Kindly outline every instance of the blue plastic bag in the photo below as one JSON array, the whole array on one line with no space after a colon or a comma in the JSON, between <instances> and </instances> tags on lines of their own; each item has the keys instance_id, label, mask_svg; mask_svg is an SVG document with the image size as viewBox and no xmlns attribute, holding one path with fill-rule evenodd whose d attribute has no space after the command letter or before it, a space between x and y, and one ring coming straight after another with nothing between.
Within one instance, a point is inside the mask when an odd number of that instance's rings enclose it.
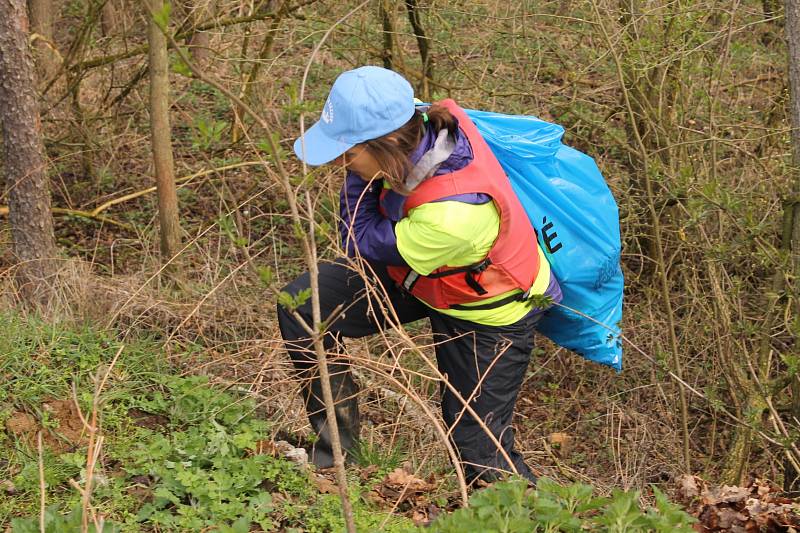
<instances>
[{"instance_id":1,"label":"blue plastic bag","mask_svg":"<svg viewBox=\"0 0 800 533\"><path fill-rule=\"evenodd\" d=\"M508 176L537 233L539 242L546 254L563 293L562 305L580 311L590 319L557 305L547 310L538 326L539 331L559 345L571 350L586 358L622 370L622 348L619 323L621 319L624 281L620 265L620 241L618 207L593 158L560 143L565 129L531 116L514 116L474 110L464 110L477 127Z\"/></svg>"}]
</instances>

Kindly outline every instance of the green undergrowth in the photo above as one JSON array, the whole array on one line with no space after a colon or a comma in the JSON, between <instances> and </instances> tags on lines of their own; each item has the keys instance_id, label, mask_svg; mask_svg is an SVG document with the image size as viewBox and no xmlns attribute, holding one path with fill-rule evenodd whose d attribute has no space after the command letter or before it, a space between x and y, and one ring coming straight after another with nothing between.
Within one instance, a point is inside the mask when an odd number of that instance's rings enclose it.
<instances>
[{"instance_id":1,"label":"green undergrowth","mask_svg":"<svg viewBox=\"0 0 800 533\"><path fill-rule=\"evenodd\" d=\"M671 502L658 490L654 488L655 506L648 509L641 509L639 502L639 495L636 491L626 492L615 490L610 497L595 497L591 486L578 483L562 486L549 479L539 479L536 491L528 489L526 481L514 480L496 484L473 495L468 508L460 509L451 514L436 521L428 530L433 533L459 533L467 531L479 531L483 533L546 533L591 531L619 533L653 532L664 533L692 533L695 519Z\"/></svg>"},{"instance_id":2,"label":"green undergrowth","mask_svg":"<svg viewBox=\"0 0 800 533\"><path fill-rule=\"evenodd\" d=\"M101 396L102 453L94 480L93 505L105 519L105 531L215 531L226 532L269 531L328 532L344 529L336 495L320 494L310 472L278 457L256 453L259 441L271 438L270 422L258 418L254 402L211 385L205 376L179 377L167 363L158 344L154 340L142 339L126 343ZM72 398L72 382L84 414L90 412L95 375L106 370L122 345L111 332L49 325L39 320L1 314L0 327L5 334L0 339L0 424L5 431L0 432L0 531L10 526L13 533L39 531L39 465L35 434L41 429L44 436L43 462L46 491L46 531L64 533L81 530L80 494L69 484L72 479L83 485L86 477L86 439L66 432L66 421L48 412L47 405ZM364 489L355 475L351 487L358 530L374 531L386 520L386 531L413 531L411 521L371 507L360 495ZM26 420L30 426L19 429Z\"/></svg>"},{"instance_id":3,"label":"green undergrowth","mask_svg":"<svg viewBox=\"0 0 800 533\"><path fill-rule=\"evenodd\" d=\"M270 422L259 418L254 401L212 385L206 376L179 377L166 361L157 342L147 338L121 343L112 332L48 324L36 319L0 313L0 354L0 428L0 524L0 530L22 533L39 532L40 480L36 435L40 430L44 437L42 466L46 493L45 532L54 533L80 532L82 519L80 498L70 480L85 486L87 439L74 431L75 424L52 407L72 398L72 383L83 413L90 412L96 376L106 372L115 354L123 348L101 395L99 418L104 442L94 477L93 506L103 519L102 532L177 531L216 531L226 533L257 531L324 533L344 531L338 495L320 493L312 472L283 459L258 453L260 441L272 438ZM414 531L449 532L475 531L505 533L575 531L690 531L691 518L655 491L655 508L641 510L636 493L614 492L610 498L597 498L589 485L562 486L542 479L536 492L517 479L472 494L469 508L445 515L423 530L404 517L387 515L388 510L374 507L365 494L402 461L401 445L389 455L364 444L350 473L350 489L358 531L410 532ZM364 481L358 469L371 466L376 473Z\"/></svg>"}]
</instances>

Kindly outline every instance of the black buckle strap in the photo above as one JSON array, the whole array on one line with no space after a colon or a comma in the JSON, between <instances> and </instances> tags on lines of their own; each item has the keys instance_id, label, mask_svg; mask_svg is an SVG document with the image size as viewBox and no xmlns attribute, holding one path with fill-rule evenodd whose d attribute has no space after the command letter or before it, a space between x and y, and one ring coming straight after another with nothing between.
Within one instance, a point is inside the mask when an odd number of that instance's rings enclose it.
<instances>
[{"instance_id":1,"label":"black buckle strap","mask_svg":"<svg viewBox=\"0 0 800 533\"><path fill-rule=\"evenodd\" d=\"M488 293L488 291L480 285L480 283L475 279L475 275L473 271L469 271L465 273L465 280L468 285L479 295L484 295Z\"/></svg>"},{"instance_id":2,"label":"black buckle strap","mask_svg":"<svg viewBox=\"0 0 800 533\"><path fill-rule=\"evenodd\" d=\"M485 259L478 263L472 265L468 265L463 267L459 267L427 275L431 278L438 278L463 273L465 274L465 281L469 287L473 289L477 295L484 295L488 293L475 278L476 275L481 273L487 269L492 263L490 258L486 257Z\"/></svg>"},{"instance_id":3,"label":"black buckle strap","mask_svg":"<svg viewBox=\"0 0 800 533\"><path fill-rule=\"evenodd\" d=\"M487 257L479 263L451 269L423 276L411 269L409 271L401 283L396 284L399 288L407 292L412 292L414 286L421 277L425 277L435 279L457 274L464 273L467 285L475 291L477 295L484 295L489 292L478 283L474 276L483 272L492 264L491 259Z\"/></svg>"},{"instance_id":4,"label":"black buckle strap","mask_svg":"<svg viewBox=\"0 0 800 533\"><path fill-rule=\"evenodd\" d=\"M454 304L448 307L454 310L489 310L498 308L515 301L522 301L526 299L529 294L527 292L521 293L513 294L499 300L490 303L473 305Z\"/></svg>"},{"instance_id":5,"label":"black buckle strap","mask_svg":"<svg viewBox=\"0 0 800 533\"><path fill-rule=\"evenodd\" d=\"M492 264L491 259L488 257L478 263L461 267L458 267L444 271L429 274L427 277L434 279L461 273L468 273L470 272L476 274L483 272Z\"/></svg>"}]
</instances>

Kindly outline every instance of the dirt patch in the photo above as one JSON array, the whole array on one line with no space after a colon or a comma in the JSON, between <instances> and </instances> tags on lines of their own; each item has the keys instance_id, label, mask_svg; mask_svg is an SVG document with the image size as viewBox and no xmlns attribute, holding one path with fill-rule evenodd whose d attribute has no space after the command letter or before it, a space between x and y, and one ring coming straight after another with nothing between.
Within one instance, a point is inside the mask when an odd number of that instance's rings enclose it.
<instances>
[{"instance_id":1,"label":"dirt patch","mask_svg":"<svg viewBox=\"0 0 800 533\"><path fill-rule=\"evenodd\" d=\"M45 430L39 420L29 413L18 411L12 413L5 423L7 433L30 446L35 447L37 432L42 431L43 445L56 453L60 453L70 450L87 443L87 436L76 407L72 401L54 399L43 402L41 410L50 422Z\"/></svg>"},{"instance_id":2,"label":"dirt patch","mask_svg":"<svg viewBox=\"0 0 800 533\"><path fill-rule=\"evenodd\" d=\"M130 408L127 414L133 421L134 425L152 430L159 430L166 426L169 422L169 418L165 416L146 412L135 408Z\"/></svg>"},{"instance_id":3,"label":"dirt patch","mask_svg":"<svg viewBox=\"0 0 800 533\"><path fill-rule=\"evenodd\" d=\"M30 445L35 443L35 436L39 429L39 426L33 416L25 412L17 411L12 413L6 421L5 426L6 430L9 435L25 442Z\"/></svg>"},{"instance_id":4,"label":"dirt patch","mask_svg":"<svg viewBox=\"0 0 800 533\"><path fill-rule=\"evenodd\" d=\"M49 415L57 421L57 426L46 439L49 446L55 449L60 447L61 451L87 443L88 440L85 429L76 405L71 400L51 400L43 403L42 407ZM55 436L51 435L55 432Z\"/></svg>"}]
</instances>

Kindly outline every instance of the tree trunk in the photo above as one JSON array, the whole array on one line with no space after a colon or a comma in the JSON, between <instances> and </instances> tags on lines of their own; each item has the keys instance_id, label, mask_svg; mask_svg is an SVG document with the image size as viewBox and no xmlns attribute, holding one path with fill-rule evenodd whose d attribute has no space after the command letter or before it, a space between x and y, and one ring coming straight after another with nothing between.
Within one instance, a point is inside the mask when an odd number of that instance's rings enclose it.
<instances>
[{"instance_id":1,"label":"tree trunk","mask_svg":"<svg viewBox=\"0 0 800 533\"><path fill-rule=\"evenodd\" d=\"M57 3L52 0L28 0L28 7L31 33L36 34L34 41L35 53L35 59L40 81L47 81L54 75L57 68L57 60L56 53L53 48L53 29L54 15L57 10Z\"/></svg>"},{"instance_id":2,"label":"tree trunk","mask_svg":"<svg viewBox=\"0 0 800 533\"><path fill-rule=\"evenodd\" d=\"M151 13L159 14L164 12L164 4L162 0L147 0L148 12L149 71L150 79L150 114L151 142L157 191L160 229L160 247L163 261L167 261L174 256L178 249L180 241L180 230L176 189L174 175L174 168L169 117L169 70L166 37Z\"/></svg>"},{"instance_id":3,"label":"tree trunk","mask_svg":"<svg viewBox=\"0 0 800 533\"><path fill-rule=\"evenodd\" d=\"M12 233L14 254L19 262L18 278L23 288L23 294L32 299L46 299L56 270L56 249L50 208L51 204L41 138L41 126L37 107L34 68L28 45L28 24L24 0L0 0L0 121L3 127L5 180L9 206L9 219Z\"/></svg>"},{"instance_id":4,"label":"tree trunk","mask_svg":"<svg viewBox=\"0 0 800 533\"><path fill-rule=\"evenodd\" d=\"M383 42L382 57L384 68L391 70L393 69L394 30L393 15L391 8L391 4L386 0L381 0L379 4L379 13L382 21L383 33Z\"/></svg>"},{"instance_id":5,"label":"tree trunk","mask_svg":"<svg viewBox=\"0 0 800 533\"><path fill-rule=\"evenodd\" d=\"M800 0L785 0L785 29L788 48L789 81L791 98L790 103L790 108L793 172L790 201L784 207L788 211L785 215L791 225L791 235L789 245L791 257L791 267L794 275L789 277L788 293L795 296L795 312L800 313L797 292L798 288L797 281L800 274ZM798 376L794 376L792 390L793 394L792 411L793 418L800 419L800 386L798 386ZM785 486L789 489L796 490L799 475L791 465L787 465L785 476Z\"/></svg>"},{"instance_id":6,"label":"tree trunk","mask_svg":"<svg viewBox=\"0 0 800 533\"><path fill-rule=\"evenodd\" d=\"M433 61L430 56L429 41L422 26L417 0L406 0L405 3L407 9L409 20L416 38L422 65L422 78L419 90L423 100L430 100L430 83L433 79Z\"/></svg>"},{"instance_id":7,"label":"tree trunk","mask_svg":"<svg viewBox=\"0 0 800 533\"><path fill-rule=\"evenodd\" d=\"M119 24L119 19L114 0L107 0L103 5L101 13L101 29L103 36L108 37L112 36Z\"/></svg>"},{"instance_id":8,"label":"tree trunk","mask_svg":"<svg viewBox=\"0 0 800 533\"><path fill-rule=\"evenodd\" d=\"M268 30L258 54L258 60L254 62L245 79L239 96L245 101L250 101L257 82L257 78L261 67L267 58L271 55L275 39L278 32L278 28L283 18L287 14L288 0L280 0L277 2L270 2L271 8L275 14L271 22ZM235 105L235 116L231 126L231 142L236 143L240 140L241 136L245 129L244 127L246 114L240 106Z\"/></svg>"},{"instance_id":9,"label":"tree trunk","mask_svg":"<svg viewBox=\"0 0 800 533\"><path fill-rule=\"evenodd\" d=\"M202 65L207 62L210 56L210 33L205 31L195 31L187 40L192 59L197 64ZM187 7L191 14L192 28L195 28L204 22L204 12L208 13L203 3L193 0Z\"/></svg>"}]
</instances>

